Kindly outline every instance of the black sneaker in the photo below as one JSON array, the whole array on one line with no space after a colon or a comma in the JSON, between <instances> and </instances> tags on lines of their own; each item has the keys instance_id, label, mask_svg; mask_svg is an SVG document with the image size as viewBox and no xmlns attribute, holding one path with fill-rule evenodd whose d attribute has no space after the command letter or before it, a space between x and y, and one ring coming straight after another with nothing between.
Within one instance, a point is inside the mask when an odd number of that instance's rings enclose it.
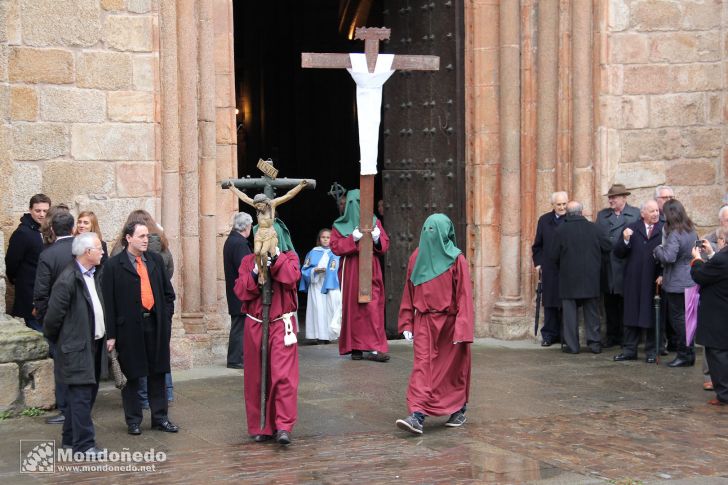
<instances>
[{"instance_id":1,"label":"black sneaker","mask_svg":"<svg viewBox=\"0 0 728 485\"><path fill-rule=\"evenodd\" d=\"M396 422L397 427L403 430L408 431L414 434L423 434L423 425L419 421L413 414L404 419L398 419Z\"/></svg>"},{"instance_id":2,"label":"black sneaker","mask_svg":"<svg viewBox=\"0 0 728 485\"><path fill-rule=\"evenodd\" d=\"M450 427L459 427L463 425L467 419L465 415L462 411L458 411L453 413L445 424L445 426Z\"/></svg>"}]
</instances>

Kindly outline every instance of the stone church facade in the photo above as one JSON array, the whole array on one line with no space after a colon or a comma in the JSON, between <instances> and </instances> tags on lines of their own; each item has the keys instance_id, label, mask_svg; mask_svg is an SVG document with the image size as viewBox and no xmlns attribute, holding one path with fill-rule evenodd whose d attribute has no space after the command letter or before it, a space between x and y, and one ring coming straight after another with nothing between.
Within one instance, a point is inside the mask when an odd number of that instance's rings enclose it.
<instances>
[{"instance_id":1,"label":"stone church facade","mask_svg":"<svg viewBox=\"0 0 728 485\"><path fill-rule=\"evenodd\" d=\"M607 202L603 196L611 183L623 183L632 190L631 204L638 205L659 184L671 184L701 228L714 227L726 180L725 132L728 2L709 0L463 0L467 254L473 268L478 336L525 337L532 317L534 277L529 253L537 217L549 208L548 197L554 190L567 190L592 215ZM129 211L141 207L152 213L163 226L175 258L174 286L179 294L173 332L173 364L182 368L210 363L225 353L228 323L220 252L237 202L216 183L237 175L233 11L232 0L1 0L0 9L0 223L6 242L33 193L42 192L77 211L92 210L99 216L105 240L113 241Z\"/></svg>"}]
</instances>

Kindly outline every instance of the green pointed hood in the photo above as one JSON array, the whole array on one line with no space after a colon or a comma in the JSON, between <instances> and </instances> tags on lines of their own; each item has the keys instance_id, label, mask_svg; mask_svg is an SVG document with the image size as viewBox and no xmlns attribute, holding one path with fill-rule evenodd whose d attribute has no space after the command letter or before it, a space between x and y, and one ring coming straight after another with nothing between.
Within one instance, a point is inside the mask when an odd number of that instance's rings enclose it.
<instances>
[{"instance_id":1,"label":"green pointed hood","mask_svg":"<svg viewBox=\"0 0 728 485\"><path fill-rule=\"evenodd\" d=\"M360 192L358 188L347 192L346 204L344 214L334 221L333 226L342 236L347 237L360 225ZM376 224L377 218L374 215L373 220L373 228Z\"/></svg>"},{"instance_id":2,"label":"green pointed hood","mask_svg":"<svg viewBox=\"0 0 728 485\"><path fill-rule=\"evenodd\" d=\"M420 237L418 254L409 280L416 286L431 280L448 270L455 262L461 251L456 246L454 226L450 219L445 214L434 214L429 216L423 225Z\"/></svg>"},{"instance_id":3,"label":"green pointed hood","mask_svg":"<svg viewBox=\"0 0 728 485\"><path fill-rule=\"evenodd\" d=\"M291 238L290 233L284 222L277 218L276 218L274 222L274 228L276 232L278 240L278 246L281 252L283 252L291 250L295 251ZM256 224L253 228L253 234L257 233L258 225Z\"/></svg>"}]
</instances>

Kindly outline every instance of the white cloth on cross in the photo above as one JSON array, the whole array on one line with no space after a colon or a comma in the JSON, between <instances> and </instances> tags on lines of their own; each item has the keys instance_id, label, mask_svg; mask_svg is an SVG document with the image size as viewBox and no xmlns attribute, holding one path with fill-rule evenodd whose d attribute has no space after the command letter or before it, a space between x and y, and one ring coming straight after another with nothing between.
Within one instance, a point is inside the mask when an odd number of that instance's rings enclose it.
<instances>
[{"instance_id":1,"label":"white cloth on cross","mask_svg":"<svg viewBox=\"0 0 728 485\"><path fill-rule=\"evenodd\" d=\"M355 54L351 53L350 58L352 67L347 69L357 85L357 107L360 151L360 175L373 175L377 173L377 163L379 128L381 116L382 86L394 72L391 68L394 58L394 54L381 54L377 56L375 68L373 73L369 73L365 54Z\"/></svg>"}]
</instances>

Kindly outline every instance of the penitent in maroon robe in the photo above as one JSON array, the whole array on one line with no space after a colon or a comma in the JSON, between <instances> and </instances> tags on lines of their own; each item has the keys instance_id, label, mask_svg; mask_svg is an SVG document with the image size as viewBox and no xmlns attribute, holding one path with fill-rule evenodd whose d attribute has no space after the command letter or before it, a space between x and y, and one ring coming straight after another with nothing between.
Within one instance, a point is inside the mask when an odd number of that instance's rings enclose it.
<instances>
[{"instance_id":1,"label":"penitent in maroon robe","mask_svg":"<svg viewBox=\"0 0 728 485\"><path fill-rule=\"evenodd\" d=\"M339 340L339 349L340 355L350 354L353 350L387 352L388 346L385 330L384 309L385 294L381 268L379 260L375 255L384 254L388 249L389 243L388 236L377 219L377 225L380 230L379 244L374 244L374 254L372 258L372 300L368 303L358 303L359 259L358 249L358 242L354 242L352 235L344 237L334 228L331 234L330 246L335 255L341 256L339 277L342 287L342 322Z\"/></svg>"},{"instance_id":2,"label":"penitent in maroon robe","mask_svg":"<svg viewBox=\"0 0 728 485\"><path fill-rule=\"evenodd\" d=\"M295 317L297 306L297 283L300 278L300 264L296 252L290 251L280 254L274 264L269 268L272 281L272 301L270 309L269 341L268 345L269 367L267 388L266 425L264 429L260 429L260 389L262 325L258 320L262 320L262 292L257 283L257 276L252 273L255 265L254 254L249 254L242 259L234 289L235 294L242 301L242 310L246 315L244 326L244 391L248 433L252 435L273 435L276 430L292 431L297 419L297 394L299 379L297 344L284 346L284 321L278 318L292 311L293 332L297 333L297 323Z\"/></svg>"},{"instance_id":3,"label":"penitent in maroon robe","mask_svg":"<svg viewBox=\"0 0 728 485\"><path fill-rule=\"evenodd\" d=\"M469 393L471 362L470 344L474 336L474 321L471 282L467 261L462 254L457 257L456 261L448 270L431 280L416 286L410 280L418 252L417 248L409 258L406 283L399 312L399 332L409 331L414 334L414 362L407 393L407 405L410 413L416 411L433 416L449 415L461 409L468 400Z\"/></svg>"}]
</instances>

